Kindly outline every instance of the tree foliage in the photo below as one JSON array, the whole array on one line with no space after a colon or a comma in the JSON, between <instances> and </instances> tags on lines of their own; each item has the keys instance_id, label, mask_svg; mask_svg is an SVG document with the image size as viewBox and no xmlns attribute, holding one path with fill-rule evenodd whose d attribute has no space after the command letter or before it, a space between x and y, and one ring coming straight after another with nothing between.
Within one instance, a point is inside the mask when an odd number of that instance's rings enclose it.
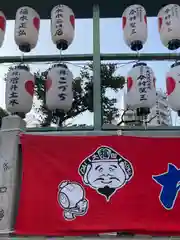
<instances>
[{"instance_id":1,"label":"tree foliage","mask_svg":"<svg viewBox=\"0 0 180 240\"><path fill-rule=\"evenodd\" d=\"M63 111L58 110L54 111L49 111L46 106L45 95L45 80L47 76L48 71L35 73L36 81L35 93L37 97L37 99L41 101L41 105L37 110L40 115L42 116L41 121L41 126L50 126L52 122L61 126L65 123L66 120L74 118L80 114L81 114L88 110L88 111L93 112L93 66L91 62L86 66L84 66L80 72L80 76L74 79L73 84L73 101L71 110L66 113ZM111 123L112 120L119 116L119 109L115 105L117 101L116 98L110 98L106 95L107 89L111 89L116 92L124 87L125 81L124 77L115 74L117 68L117 64L108 63L110 64L101 64L101 89L102 101L103 119L103 123Z\"/></svg>"}]
</instances>

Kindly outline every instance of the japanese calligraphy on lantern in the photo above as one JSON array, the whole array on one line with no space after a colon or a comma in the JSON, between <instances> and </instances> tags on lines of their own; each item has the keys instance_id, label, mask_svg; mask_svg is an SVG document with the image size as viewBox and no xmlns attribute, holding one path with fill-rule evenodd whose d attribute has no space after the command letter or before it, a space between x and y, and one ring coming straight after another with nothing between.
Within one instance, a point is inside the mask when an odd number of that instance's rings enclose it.
<instances>
[{"instance_id":1,"label":"japanese calligraphy on lantern","mask_svg":"<svg viewBox=\"0 0 180 240\"><path fill-rule=\"evenodd\" d=\"M131 35L136 33L136 20L137 22L136 18L137 20L137 15L136 8L132 8L129 13L129 19L128 17L129 21L129 25L131 28Z\"/></svg>"},{"instance_id":2,"label":"japanese calligraphy on lantern","mask_svg":"<svg viewBox=\"0 0 180 240\"><path fill-rule=\"evenodd\" d=\"M60 49L64 50L68 48L68 46L72 43L74 36L74 14L70 8L64 5L58 5L54 7L51 12L51 34L53 43L56 44L57 48Z\"/></svg>"},{"instance_id":3,"label":"japanese calligraphy on lantern","mask_svg":"<svg viewBox=\"0 0 180 240\"><path fill-rule=\"evenodd\" d=\"M141 46L146 42L147 36L147 27L146 12L144 8L140 5L132 5L125 9L125 10L122 17L123 23L124 39L128 46L130 46L132 50L139 50L143 47Z\"/></svg>"},{"instance_id":4,"label":"japanese calligraphy on lantern","mask_svg":"<svg viewBox=\"0 0 180 240\"><path fill-rule=\"evenodd\" d=\"M64 21L63 20L64 15L63 14L63 5L59 5L55 7L55 21L56 19L55 24L55 26L56 30L55 35L58 35L59 36L63 34L63 30L62 29Z\"/></svg>"},{"instance_id":5,"label":"japanese calligraphy on lantern","mask_svg":"<svg viewBox=\"0 0 180 240\"><path fill-rule=\"evenodd\" d=\"M40 18L36 11L33 9L29 7L22 7L17 10L15 21L15 41L21 51L25 52L29 52L31 49L35 47L37 43L39 30L40 24Z\"/></svg>"},{"instance_id":6,"label":"japanese calligraphy on lantern","mask_svg":"<svg viewBox=\"0 0 180 240\"><path fill-rule=\"evenodd\" d=\"M146 71L147 87L149 89L150 89L153 87L151 86L152 84L155 85L155 78L153 79L151 79L152 75L151 76L151 72L149 68L147 68Z\"/></svg>"},{"instance_id":7,"label":"japanese calligraphy on lantern","mask_svg":"<svg viewBox=\"0 0 180 240\"><path fill-rule=\"evenodd\" d=\"M9 91L10 89L9 94L9 98L8 105L12 106L13 108L14 106L19 104L18 99L18 89L20 73L17 71L13 71L9 79L10 84Z\"/></svg>"},{"instance_id":8,"label":"japanese calligraphy on lantern","mask_svg":"<svg viewBox=\"0 0 180 240\"><path fill-rule=\"evenodd\" d=\"M48 73L48 76L46 82L46 104L49 110L55 110L57 109L67 111L71 108L72 104L73 96L72 86L73 76L71 72L69 70L66 65L62 64L57 64L52 67Z\"/></svg>"},{"instance_id":9,"label":"japanese calligraphy on lantern","mask_svg":"<svg viewBox=\"0 0 180 240\"><path fill-rule=\"evenodd\" d=\"M28 8L21 8L19 11L19 15L18 17L19 21L19 25L17 29L17 32L18 36L26 35L26 31L28 18Z\"/></svg>"},{"instance_id":10,"label":"japanese calligraphy on lantern","mask_svg":"<svg viewBox=\"0 0 180 240\"><path fill-rule=\"evenodd\" d=\"M142 101L147 100L148 96L147 97L148 93L148 89L151 90L153 86L154 82L153 83L154 79L152 79L151 69L147 67L145 69L144 66L141 66L140 69L140 74L138 78L137 78L140 96L140 101Z\"/></svg>"},{"instance_id":11,"label":"japanese calligraphy on lantern","mask_svg":"<svg viewBox=\"0 0 180 240\"><path fill-rule=\"evenodd\" d=\"M140 95L140 101L148 100L147 99L147 83L146 76L141 73L141 74L137 79L138 90Z\"/></svg>"},{"instance_id":12,"label":"japanese calligraphy on lantern","mask_svg":"<svg viewBox=\"0 0 180 240\"><path fill-rule=\"evenodd\" d=\"M60 70L60 77L58 83L59 94L58 95L59 99L62 101L66 100L67 96L67 86L68 88L67 81L67 77L68 73L66 68L63 70L64 69Z\"/></svg>"},{"instance_id":13,"label":"japanese calligraphy on lantern","mask_svg":"<svg viewBox=\"0 0 180 240\"><path fill-rule=\"evenodd\" d=\"M172 22L171 18L172 14L171 16L172 8L171 9L167 8L166 7L165 14L165 18L164 16L165 20L165 24L166 24L168 28L168 32L172 31L171 24L172 26Z\"/></svg>"},{"instance_id":14,"label":"japanese calligraphy on lantern","mask_svg":"<svg viewBox=\"0 0 180 240\"><path fill-rule=\"evenodd\" d=\"M5 97L6 107L9 112L14 113L26 113L30 111L32 107L33 96L34 90L34 77L25 66L17 66L9 71L7 75L6 82L6 92Z\"/></svg>"}]
</instances>

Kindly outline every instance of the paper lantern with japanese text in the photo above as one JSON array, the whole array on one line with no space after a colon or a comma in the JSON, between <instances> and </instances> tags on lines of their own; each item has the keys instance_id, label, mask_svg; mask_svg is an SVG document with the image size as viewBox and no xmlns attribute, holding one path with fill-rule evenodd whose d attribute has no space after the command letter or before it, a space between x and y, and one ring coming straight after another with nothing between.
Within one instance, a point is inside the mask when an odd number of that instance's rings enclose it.
<instances>
[{"instance_id":1,"label":"paper lantern with japanese text","mask_svg":"<svg viewBox=\"0 0 180 240\"><path fill-rule=\"evenodd\" d=\"M72 42L74 38L75 18L73 11L67 6L63 5L58 5L54 7L51 12L51 34L53 43L57 45L55 46L59 49L66 50L68 47Z\"/></svg>"},{"instance_id":2,"label":"paper lantern with japanese text","mask_svg":"<svg viewBox=\"0 0 180 240\"><path fill-rule=\"evenodd\" d=\"M18 45L20 50L23 52L29 52L32 50L31 49L35 48L37 43L38 39L40 24L40 18L37 12L33 9L25 6L18 9L16 13L15 24L14 36L16 44Z\"/></svg>"},{"instance_id":3,"label":"paper lantern with japanese text","mask_svg":"<svg viewBox=\"0 0 180 240\"><path fill-rule=\"evenodd\" d=\"M168 102L170 107L175 111L177 111L177 112L180 117L180 62L177 62L171 66L170 71L167 73L166 78L166 89L168 97Z\"/></svg>"},{"instance_id":4,"label":"paper lantern with japanese text","mask_svg":"<svg viewBox=\"0 0 180 240\"><path fill-rule=\"evenodd\" d=\"M34 78L33 74L30 73L28 67L19 65L8 72L6 80L6 86L5 101L7 110L11 113L21 113L25 114L29 112L30 112L33 103L34 85Z\"/></svg>"},{"instance_id":5,"label":"paper lantern with japanese text","mask_svg":"<svg viewBox=\"0 0 180 240\"><path fill-rule=\"evenodd\" d=\"M136 5L132 5L125 9L125 10L122 16L122 24L124 36L124 40L127 45L134 51L137 51L143 48L143 46L147 39L147 21L146 12L143 6L134 4Z\"/></svg>"},{"instance_id":6,"label":"paper lantern with japanese text","mask_svg":"<svg viewBox=\"0 0 180 240\"><path fill-rule=\"evenodd\" d=\"M167 5L160 10L158 14L158 25L160 37L162 44L170 50L174 50L179 48L180 46L180 6L176 4L170 4L168 5Z\"/></svg>"},{"instance_id":7,"label":"paper lantern with japanese text","mask_svg":"<svg viewBox=\"0 0 180 240\"><path fill-rule=\"evenodd\" d=\"M66 65L64 64L57 64L52 67L48 73L48 74L46 82L46 104L49 110L57 110L55 109L67 111L71 109L73 98L72 84L73 80L73 75Z\"/></svg>"},{"instance_id":8,"label":"paper lantern with japanese text","mask_svg":"<svg viewBox=\"0 0 180 240\"><path fill-rule=\"evenodd\" d=\"M150 109L156 102L156 94L155 81L155 77L153 72L151 68L146 65L148 64L142 63L138 63L133 66L133 67L128 74L127 79L127 91L126 100L128 105L130 109L137 109L137 115L146 115L149 113Z\"/></svg>"},{"instance_id":9,"label":"paper lantern with japanese text","mask_svg":"<svg viewBox=\"0 0 180 240\"><path fill-rule=\"evenodd\" d=\"M1 10L0 12L0 47L3 45L5 33L6 27L6 20L5 16Z\"/></svg>"}]
</instances>

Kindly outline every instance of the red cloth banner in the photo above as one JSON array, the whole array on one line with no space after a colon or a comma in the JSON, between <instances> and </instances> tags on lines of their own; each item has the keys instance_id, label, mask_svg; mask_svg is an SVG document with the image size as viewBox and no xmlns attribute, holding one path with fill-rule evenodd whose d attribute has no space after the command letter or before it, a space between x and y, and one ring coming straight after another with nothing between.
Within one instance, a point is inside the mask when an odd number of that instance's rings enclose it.
<instances>
[{"instance_id":1,"label":"red cloth banner","mask_svg":"<svg viewBox=\"0 0 180 240\"><path fill-rule=\"evenodd\" d=\"M180 235L180 198L179 194L180 184L180 163L179 154L180 139L174 138L150 138L115 136L38 136L25 134L21 137L23 156L22 185L17 220L16 218L15 230L16 234L26 235L66 236L91 234L110 232L129 232L139 234L162 235Z\"/></svg>"}]
</instances>

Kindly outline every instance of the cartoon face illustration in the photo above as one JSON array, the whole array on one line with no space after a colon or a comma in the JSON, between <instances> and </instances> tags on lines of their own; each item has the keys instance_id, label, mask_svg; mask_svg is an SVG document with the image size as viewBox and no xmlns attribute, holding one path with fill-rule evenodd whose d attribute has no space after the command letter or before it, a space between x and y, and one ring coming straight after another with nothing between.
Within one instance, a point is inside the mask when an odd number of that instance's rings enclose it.
<instances>
[{"instance_id":1,"label":"cartoon face illustration","mask_svg":"<svg viewBox=\"0 0 180 240\"><path fill-rule=\"evenodd\" d=\"M83 179L83 183L94 189L100 194L106 197L106 200L109 201L111 197L116 191L117 189L121 188L132 178L133 174L133 168L130 162L124 158L118 153L114 150L106 146L102 146L96 150L93 154L86 158L81 164L79 168L79 173Z\"/></svg>"},{"instance_id":2,"label":"cartoon face illustration","mask_svg":"<svg viewBox=\"0 0 180 240\"><path fill-rule=\"evenodd\" d=\"M98 161L100 162L95 162L91 165L88 165L87 167L87 171L85 177L85 179L92 187L97 188L101 188L107 186L111 187L112 188L117 188L121 186L125 183L126 179L126 177L124 173L124 171L120 166L117 161L113 162L109 161Z\"/></svg>"},{"instance_id":3,"label":"cartoon face illustration","mask_svg":"<svg viewBox=\"0 0 180 240\"><path fill-rule=\"evenodd\" d=\"M78 183L77 182L63 181L63 182L59 184L58 193L58 202L59 204L64 210L63 214L65 219L68 220L73 220L77 217L75 216L82 216L86 214L88 209L88 201L85 197L85 191L82 186Z\"/></svg>"}]
</instances>

